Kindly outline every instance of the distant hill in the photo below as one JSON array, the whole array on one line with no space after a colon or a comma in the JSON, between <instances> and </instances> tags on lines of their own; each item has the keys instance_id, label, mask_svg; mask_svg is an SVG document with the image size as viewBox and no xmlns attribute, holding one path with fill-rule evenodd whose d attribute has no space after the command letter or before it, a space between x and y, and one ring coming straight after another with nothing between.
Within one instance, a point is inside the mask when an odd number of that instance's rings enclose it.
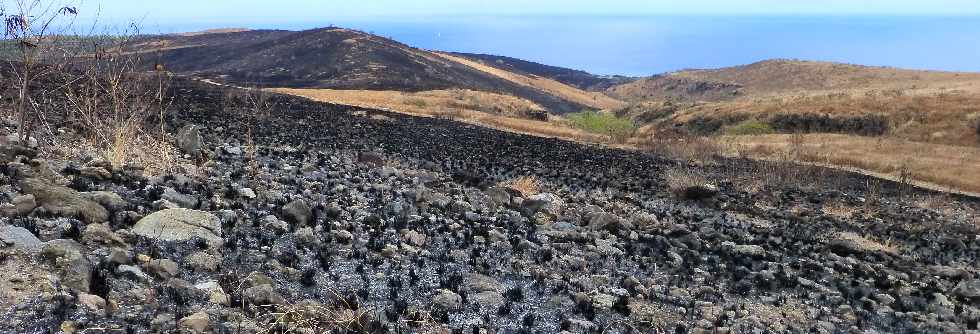
<instances>
[{"instance_id":1,"label":"distant hill","mask_svg":"<svg viewBox=\"0 0 980 334\"><path fill-rule=\"evenodd\" d=\"M623 76L602 76L589 73L584 71L548 65L505 56L454 52L450 54L478 61L489 66L516 73L544 77L585 90L594 91L602 91L615 85L625 83L635 79Z\"/></svg>"},{"instance_id":2,"label":"distant hill","mask_svg":"<svg viewBox=\"0 0 980 334\"><path fill-rule=\"evenodd\" d=\"M764 61L741 66L704 70L686 70L654 76L610 87L606 92L611 96L630 101L669 99L680 101L720 101L736 99L745 96L751 97L792 94L819 94L876 90L880 91L897 90L908 92L920 92L940 89L951 90L971 90L980 88L972 84L980 79L980 74L911 70L882 67L874 67L827 62L805 61L777 59Z\"/></svg>"},{"instance_id":3,"label":"distant hill","mask_svg":"<svg viewBox=\"0 0 980 334\"><path fill-rule=\"evenodd\" d=\"M201 34L153 36L141 40L130 47L135 50L153 51L159 55L155 58L171 71L238 85L259 85L271 87L377 90L387 90L412 92L451 89L466 89L511 95L532 101L553 112L560 113L603 108L591 98L570 99L529 85L518 83L425 50L414 48L393 40L354 30L339 28L325 28L303 31L261 30L224 32Z\"/></svg>"}]
</instances>

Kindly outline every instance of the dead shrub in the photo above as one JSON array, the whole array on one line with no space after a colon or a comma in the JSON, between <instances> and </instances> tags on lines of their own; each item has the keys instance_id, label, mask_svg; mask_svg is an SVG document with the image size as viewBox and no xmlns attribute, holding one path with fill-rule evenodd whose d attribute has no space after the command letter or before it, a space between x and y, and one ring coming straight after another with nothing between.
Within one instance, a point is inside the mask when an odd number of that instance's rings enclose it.
<instances>
[{"instance_id":1,"label":"dead shrub","mask_svg":"<svg viewBox=\"0 0 980 334\"><path fill-rule=\"evenodd\" d=\"M704 170L698 167L692 166L687 168L677 167L669 168L663 171L663 178L669 191L679 197L684 197L686 192L693 187L702 187L709 184L709 181Z\"/></svg>"},{"instance_id":2,"label":"dead shrub","mask_svg":"<svg viewBox=\"0 0 980 334\"><path fill-rule=\"evenodd\" d=\"M324 333L336 331L349 332L364 332L368 324L370 313L367 309L358 309L354 310L343 307L333 307L325 306L315 302L302 302L292 305L264 307L272 310L256 318L262 325L262 329L258 332L263 334L282 333Z\"/></svg>"},{"instance_id":3,"label":"dead shrub","mask_svg":"<svg viewBox=\"0 0 980 334\"><path fill-rule=\"evenodd\" d=\"M540 182L536 176L522 176L500 183L500 186L508 188L520 193L525 197L537 194L540 192Z\"/></svg>"},{"instance_id":4,"label":"dead shrub","mask_svg":"<svg viewBox=\"0 0 980 334\"><path fill-rule=\"evenodd\" d=\"M653 136L643 145L646 151L672 159L676 160L689 161L705 164L713 162L720 156L724 149L722 145L708 137L694 136L683 136L669 137Z\"/></svg>"}]
</instances>

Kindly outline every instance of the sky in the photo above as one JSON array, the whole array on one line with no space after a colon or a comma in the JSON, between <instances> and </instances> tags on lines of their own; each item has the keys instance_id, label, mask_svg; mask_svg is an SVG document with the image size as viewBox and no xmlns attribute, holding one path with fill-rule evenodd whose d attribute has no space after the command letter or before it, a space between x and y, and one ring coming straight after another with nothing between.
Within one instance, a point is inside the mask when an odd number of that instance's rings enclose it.
<instances>
[{"instance_id":1,"label":"sky","mask_svg":"<svg viewBox=\"0 0 980 334\"><path fill-rule=\"evenodd\" d=\"M531 0L358 0L346 1L282 0L178 0L156 1L124 0L66 0L82 9L82 18L90 19L97 14L105 22L120 23L136 20L152 25L193 21L201 22L262 24L291 21L330 20L346 20L362 18L414 19L429 16L486 15L668 15L676 14L693 15L980 15L980 1L976 0ZM16 0L1 0L9 9Z\"/></svg>"},{"instance_id":2,"label":"sky","mask_svg":"<svg viewBox=\"0 0 980 334\"><path fill-rule=\"evenodd\" d=\"M773 58L791 58L922 69L980 72L980 42L980 0L425 0L364 0L338 1L286 0L65 0L80 9L74 28L84 34L98 18L98 32L129 33L128 23L136 23L142 33L173 33L219 28L239 28L300 30L334 25L363 30L426 49L502 55L597 73L641 76L688 68L713 68L743 64ZM15 0L0 0L9 12Z\"/></svg>"}]
</instances>

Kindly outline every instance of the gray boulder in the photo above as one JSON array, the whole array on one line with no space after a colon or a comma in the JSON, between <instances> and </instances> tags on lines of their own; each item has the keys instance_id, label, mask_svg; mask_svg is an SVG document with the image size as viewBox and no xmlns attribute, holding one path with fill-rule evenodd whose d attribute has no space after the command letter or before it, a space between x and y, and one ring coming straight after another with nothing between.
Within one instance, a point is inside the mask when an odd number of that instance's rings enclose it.
<instances>
[{"instance_id":1,"label":"gray boulder","mask_svg":"<svg viewBox=\"0 0 980 334\"><path fill-rule=\"evenodd\" d=\"M63 216L78 217L89 223L99 223L108 221L109 213L103 206L87 198L80 193L67 187L49 184L39 179L26 179L21 182L21 187L23 191L34 196L41 206L56 215Z\"/></svg>"},{"instance_id":2,"label":"gray boulder","mask_svg":"<svg viewBox=\"0 0 980 334\"><path fill-rule=\"evenodd\" d=\"M972 280L965 280L960 282L952 292L957 296L968 299L980 299L980 279L974 279Z\"/></svg>"},{"instance_id":3,"label":"gray boulder","mask_svg":"<svg viewBox=\"0 0 980 334\"><path fill-rule=\"evenodd\" d=\"M24 216L30 213L33 209L37 207L36 201L34 195L20 195L22 196L17 196L12 199L11 203L0 204L0 216L13 217L20 216Z\"/></svg>"},{"instance_id":4,"label":"gray boulder","mask_svg":"<svg viewBox=\"0 0 980 334\"><path fill-rule=\"evenodd\" d=\"M283 207L282 212L287 220L300 225L308 225L312 219L313 211L304 199L296 199Z\"/></svg>"},{"instance_id":5,"label":"gray boulder","mask_svg":"<svg viewBox=\"0 0 980 334\"><path fill-rule=\"evenodd\" d=\"M92 192L88 192L80 193L82 196L101 205L105 208L113 212L116 212L124 210L128 204L121 196L113 192L107 191L94 191Z\"/></svg>"},{"instance_id":6,"label":"gray boulder","mask_svg":"<svg viewBox=\"0 0 980 334\"><path fill-rule=\"evenodd\" d=\"M178 192L172 188L166 187L161 197L162 199L168 201L177 205L183 208L192 209L198 207L199 201L196 197L189 195L183 194Z\"/></svg>"},{"instance_id":7,"label":"gray boulder","mask_svg":"<svg viewBox=\"0 0 980 334\"><path fill-rule=\"evenodd\" d=\"M13 226L0 226L0 246L9 246L18 249L25 250L31 252L35 252L40 250L43 244L38 238L25 228Z\"/></svg>"},{"instance_id":8,"label":"gray boulder","mask_svg":"<svg viewBox=\"0 0 980 334\"><path fill-rule=\"evenodd\" d=\"M12 161L18 156L25 156L29 158L33 158L37 155L36 151L28 147L16 143L3 138L0 142L0 163L4 163Z\"/></svg>"},{"instance_id":9,"label":"gray boulder","mask_svg":"<svg viewBox=\"0 0 980 334\"><path fill-rule=\"evenodd\" d=\"M362 164L374 167L377 167L385 165L385 160L383 156L379 153L375 152L361 152L358 156L358 162Z\"/></svg>"},{"instance_id":10,"label":"gray boulder","mask_svg":"<svg viewBox=\"0 0 980 334\"><path fill-rule=\"evenodd\" d=\"M543 212L552 216L559 216L562 212L564 208L564 202L556 195L549 193L541 193L528 197L521 203L522 205L521 212L527 216L532 216L539 212Z\"/></svg>"},{"instance_id":11,"label":"gray boulder","mask_svg":"<svg viewBox=\"0 0 980 334\"><path fill-rule=\"evenodd\" d=\"M246 299L252 304L261 306L268 305L280 305L285 304L285 299L275 289L271 284L263 284L246 289L243 294Z\"/></svg>"},{"instance_id":12,"label":"gray boulder","mask_svg":"<svg viewBox=\"0 0 980 334\"><path fill-rule=\"evenodd\" d=\"M219 247L224 243L221 237L221 225L216 215L206 212L187 209L167 209L158 211L143 218L131 229L132 233L155 240L185 242L197 238L203 238L210 246Z\"/></svg>"},{"instance_id":13,"label":"gray boulder","mask_svg":"<svg viewBox=\"0 0 980 334\"><path fill-rule=\"evenodd\" d=\"M443 310L453 310L459 308L462 302L461 296L451 291L445 289L441 289L432 299L432 305L437 308Z\"/></svg>"},{"instance_id":14,"label":"gray boulder","mask_svg":"<svg viewBox=\"0 0 980 334\"><path fill-rule=\"evenodd\" d=\"M201 127L197 125L189 124L180 129L177 135L177 139L178 147L186 154L193 156L201 156L202 148L203 139L201 133Z\"/></svg>"},{"instance_id":15,"label":"gray boulder","mask_svg":"<svg viewBox=\"0 0 980 334\"><path fill-rule=\"evenodd\" d=\"M43 245L41 251L41 256L55 266L63 285L81 292L89 292L91 279L92 268L91 264L84 255L84 250L81 245L72 240L62 239L58 239L47 242Z\"/></svg>"}]
</instances>

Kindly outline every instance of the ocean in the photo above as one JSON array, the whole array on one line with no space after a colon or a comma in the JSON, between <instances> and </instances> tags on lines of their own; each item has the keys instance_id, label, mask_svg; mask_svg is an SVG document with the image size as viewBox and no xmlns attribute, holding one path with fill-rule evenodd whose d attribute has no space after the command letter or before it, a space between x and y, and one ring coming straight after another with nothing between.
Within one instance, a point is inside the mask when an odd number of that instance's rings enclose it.
<instances>
[{"instance_id":1,"label":"ocean","mask_svg":"<svg viewBox=\"0 0 980 334\"><path fill-rule=\"evenodd\" d=\"M841 62L875 66L886 66L919 69L980 72L980 17L850 16L537 16L502 17L463 16L459 17L344 19L325 19L314 22L273 22L242 24L234 22L216 22L148 28L158 32L186 31L229 26L254 28L303 29L333 25L357 29L392 38L415 47L439 50L503 55L552 65L584 70L595 74L643 76L691 68L713 68L745 64L767 59L780 58Z\"/></svg>"}]
</instances>

